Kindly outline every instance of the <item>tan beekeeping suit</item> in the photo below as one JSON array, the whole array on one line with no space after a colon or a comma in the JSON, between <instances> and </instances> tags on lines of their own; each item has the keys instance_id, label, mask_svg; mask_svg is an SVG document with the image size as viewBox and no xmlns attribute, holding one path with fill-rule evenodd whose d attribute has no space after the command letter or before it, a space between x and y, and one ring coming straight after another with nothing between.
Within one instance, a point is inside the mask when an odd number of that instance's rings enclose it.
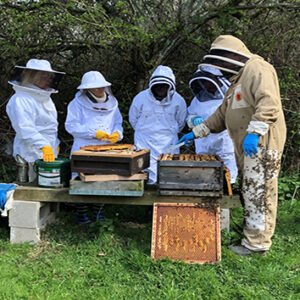
<instances>
[{"instance_id":1,"label":"tan beekeeping suit","mask_svg":"<svg viewBox=\"0 0 300 300\"><path fill-rule=\"evenodd\" d=\"M205 135L207 128L202 128L206 125L212 133L227 129L234 143L238 166L243 178L243 187L242 191L244 200L245 219L244 236L241 244L251 250L257 251L268 250L271 245L271 238L274 232L276 222L277 200L277 179L280 166L280 161L286 137L286 127L280 97L278 80L275 69L261 57L252 54L240 40L231 36L221 36L212 43L212 48L226 50L245 55L248 59L231 80L232 85L227 92L223 103L215 113L199 127L195 127L193 131L197 137ZM251 158L243 155L243 140L248 132L254 132L260 134L258 154ZM223 67L219 68L224 71Z\"/></svg>"}]
</instances>

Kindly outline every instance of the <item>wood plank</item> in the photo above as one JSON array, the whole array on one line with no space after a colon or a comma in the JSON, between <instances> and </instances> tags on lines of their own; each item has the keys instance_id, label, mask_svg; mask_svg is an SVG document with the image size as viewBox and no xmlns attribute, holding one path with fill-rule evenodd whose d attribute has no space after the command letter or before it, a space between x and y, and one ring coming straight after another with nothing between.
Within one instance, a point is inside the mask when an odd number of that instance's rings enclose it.
<instances>
[{"instance_id":1,"label":"wood plank","mask_svg":"<svg viewBox=\"0 0 300 300\"><path fill-rule=\"evenodd\" d=\"M159 163L159 167L175 167L194 168L202 168L204 167L209 168L220 168L223 166L223 162L219 161L205 161L187 160L162 160L157 163Z\"/></svg>"},{"instance_id":2,"label":"wood plank","mask_svg":"<svg viewBox=\"0 0 300 300\"><path fill-rule=\"evenodd\" d=\"M80 173L80 179L84 182L92 182L96 181L96 182L115 181L126 181L143 180L147 180L148 176L146 173L141 173L135 174L131 176L123 176L115 174L106 174L108 175L97 174L91 175Z\"/></svg>"},{"instance_id":3,"label":"wood plank","mask_svg":"<svg viewBox=\"0 0 300 300\"><path fill-rule=\"evenodd\" d=\"M105 195L114 196L132 196L139 197L143 195L144 191L144 180L132 181L116 181L94 182L96 181L90 182L83 182L79 180L70 180L70 186L69 193L72 195L92 195L107 196Z\"/></svg>"},{"instance_id":4,"label":"wood plank","mask_svg":"<svg viewBox=\"0 0 300 300\"><path fill-rule=\"evenodd\" d=\"M106 151L98 152L92 151L80 150L72 152L72 157L75 156L82 156L109 157L133 158L135 157L144 155L150 152L148 149L141 149L143 150L136 151L132 151L128 152L125 150L124 150L121 152L117 151L119 150L111 151Z\"/></svg>"},{"instance_id":5,"label":"wood plank","mask_svg":"<svg viewBox=\"0 0 300 300\"><path fill-rule=\"evenodd\" d=\"M231 208L240 207L241 203L238 195L233 195L233 197L225 196L217 199L213 199L210 197L173 196L163 196L158 194L158 191L154 190L145 190L143 197L129 197L111 196L79 195L69 195L69 188L47 188L24 186L18 186L14 193L14 199L17 200L29 201L50 202L86 203L96 203L136 205L153 205L154 202L160 203L164 202L171 203L211 203L212 201L220 204L221 208Z\"/></svg>"},{"instance_id":6,"label":"wood plank","mask_svg":"<svg viewBox=\"0 0 300 300\"><path fill-rule=\"evenodd\" d=\"M104 196L112 196L131 197L139 197L143 196L144 192L144 191L129 191L107 190L99 190L95 189L85 190L73 188L69 193L72 195L81 195Z\"/></svg>"},{"instance_id":7,"label":"wood plank","mask_svg":"<svg viewBox=\"0 0 300 300\"><path fill-rule=\"evenodd\" d=\"M225 166L224 173L225 182L229 197L230 196L234 195L233 194L231 183L231 178L229 169L226 167Z\"/></svg>"},{"instance_id":8,"label":"wood plank","mask_svg":"<svg viewBox=\"0 0 300 300\"><path fill-rule=\"evenodd\" d=\"M206 197L210 198L210 197L214 198L218 197L216 198L222 197L223 192L221 191L214 191L210 190L206 191L201 190L197 191L187 190L161 190L159 191L160 195L179 196L185 196L202 197Z\"/></svg>"},{"instance_id":9,"label":"wood plank","mask_svg":"<svg viewBox=\"0 0 300 300\"><path fill-rule=\"evenodd\" d=\"M191 184L177 183L172 182L172 183L159 183L160 189L183 190L198 190L196 191L208 190L213 191L218 190L218 191L223 189L223 184L222 186L219 184L201 183Z\"/></svg>"}]
</instances>

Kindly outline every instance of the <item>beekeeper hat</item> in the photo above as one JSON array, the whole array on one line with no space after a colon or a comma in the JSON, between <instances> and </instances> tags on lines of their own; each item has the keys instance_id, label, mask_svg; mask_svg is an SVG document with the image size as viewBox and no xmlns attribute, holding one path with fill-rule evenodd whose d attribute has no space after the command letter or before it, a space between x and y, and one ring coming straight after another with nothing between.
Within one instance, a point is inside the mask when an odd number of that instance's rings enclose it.
<instances>
[{"instance_id":1,"label":"beekeeper hat","mask_svg":"<svg viewBox=\"0 0 300 300\"><path fill-rule=\"evenodd\" d=\"M214 50L216 49L223 50L231 52L250 58L252 54L243 42L239 39L231 35L221 35L218 37L212 42L210 50Z\"/></svg>"},{"instance_id":2,"label":"beekeeper hat","mask_svg":"<svg viewBox=\"0 0 300 300\"><path fill-rule=\"evenodd\" d=\"M175 84L176 86L175 76L171 68L167 66L159 65L155 70L152 75L150 79L149 85L150 89L155 85L158 84L168 84L174 91L176 88Z\"/></svg>"},{"instance_id":3,"label":"beekeeper hat","mask_svg":"<svg viewBox=\"0 0 300 300\"><path fill-rule=\"evenodd\" d=\"M97 71L90 71L86 73L85 73L82 78L81 83L77 88L78 89L87 89L98 88L107 87L111 86L111 83L107 81L101 73Z\"/></svg>"},{"instance_id":4,"label":"beekeeper hat","mask_svg":"<svg viewBox=\"0 0 300 300\"><path fill-rule=\"evenodd\" d=\"M30 59L26 64L26 66L22 66L16 65L15 68L23 69L27 69L41 71L56 73L61 74L65 74L65 72L61 72L59 71L53 70L49 61L41 59Z\"/></svg>"},{"instance_id":5,"label":"beekeeper hat","mask_svg":"<svg viewBox=\"0 0 300 300\"><path fill-rule=\"evenodd\" d=\"M242 41L235 37L230 35L221 35L215 39L212 44L209 52L206 56L205 54L203 62L200 66L211 65L221 70L221 71L233 74L238 74L241 68L243 68L247 60L253 55Z\"/></svg>"}]
</instances>

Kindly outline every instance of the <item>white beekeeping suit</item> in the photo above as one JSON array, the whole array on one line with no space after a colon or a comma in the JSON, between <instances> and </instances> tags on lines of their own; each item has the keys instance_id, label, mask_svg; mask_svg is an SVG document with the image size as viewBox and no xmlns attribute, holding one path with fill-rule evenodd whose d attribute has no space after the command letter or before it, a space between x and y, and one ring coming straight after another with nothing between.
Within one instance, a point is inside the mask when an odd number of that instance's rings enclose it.
<instances>
[{"instance_id":1,"label":"white beekeeping suit","mask_svg":"<svg viewBox=\"0 0 300 300\"><path fill-rule=\"evenodd\" d=\"M8 102L6 109L8 115L16 134L13 147L13 153L14 157L21 156L29 165L30 170L29 177L30 182L34 180L35 176L32 170L32 164L38 159L44 158L44 148L48 147L52 153L53 157L57 155L57 150L59 143L58 134L58 129L57 112L54 104L51 98L51 94L59 92L54 88L54 82L58 83L58 77L61 77L64 73L53 70L49 62L45 60L34 59L30 59L25 66L15 66L15 77L8 83L12 85L15 92Z\"/></svg>"},{"instance_id":2,"label":"white beekeeping suit","mask_svg":"<svg viewBox=\"0 0 300 300\"><path fill-rule=\"evenodd\" d=\"M195 96L188 108L188 125L191 129L197 124L193 124L193 120L199 116L204 121L213 114L222 103L224 98L224 95L230 84L222 75L222 73L217 69L212 67L204 66L197 70L190 81L189 84L192 89ZM231 179L231 183L235 182L238 173L236 163L234 152L234 147L231 139L228 134L227 129L219 133L212 134L202 139L196 139L195 142L196 153L208 153L220 156L230 171ZM205 88L204 83L206 80L215 86L215 92L211 93Z\"/></svg>"},{"instance_id":3,"label":"white beekeeping suit","mask_svg":"<svg viewBox=\"0 0 300 300\"><path fill-rule=\"evenodd\" d=\"M110 135L116 132L118 135L117 141L123 139L123 129L122 125L123 119L118 106L118 101L111 93L109 87L111 84L107 82L101 73L97 71L91 71L84 74L81 84L77 89L81 90L77 92L73 100L69 103L65 127L67 131L73 136L74 140L71 152L79 150L81 146L106 144L110 143L109 138ZM98 88L105 88L105 94L103 99L92 96L88 91ZM97 130L107 134L107 139L101 139L96 137Z\"/></svg>"},{"instance_id":4,"label":"white beekeeping suit","mask_svg":"<svg viewBox=\"0 0 300 300\"><path fill-rule=\"evenodd\" d=\"M149 184L154 184L157 180L157 160L160 154L164 153L170 145L177 143L178 139L178 134L185 124L186 114L186 103L182 96L176 92L175 79L172 69L166 66L158 66L150 78L149 88L140 92L134 98L129 111L129 121L135 131L134 136L135 145L139 149L145 148L150 149L151 153L150 166L148 170L149 174ZM155 91L159 86L167 86L167 90L166 95L159 97ZM178 153L178 149L173 153Z\"/></svg>"}]
</instances>

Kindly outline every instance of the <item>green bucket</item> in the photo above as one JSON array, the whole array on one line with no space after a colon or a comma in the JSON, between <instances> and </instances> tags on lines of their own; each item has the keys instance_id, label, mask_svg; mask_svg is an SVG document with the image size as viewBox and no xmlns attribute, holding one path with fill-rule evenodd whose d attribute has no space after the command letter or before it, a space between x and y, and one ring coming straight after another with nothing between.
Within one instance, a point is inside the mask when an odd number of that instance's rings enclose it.
<instances>
[{"instance_id":1,"label":"green bucket","mask_svg":"<svg viewBox=\"0 0 300 300\"><path fill-rule=\"evenodd\" d=\"M46 162L40 159L35 162L35 167L37 175L38 186L43 187L58 188L65 187L69 186L69 182L71 177L71 173L70 160L63 158L58 158L53 162Z\"/></svg>"}]
</instances>

